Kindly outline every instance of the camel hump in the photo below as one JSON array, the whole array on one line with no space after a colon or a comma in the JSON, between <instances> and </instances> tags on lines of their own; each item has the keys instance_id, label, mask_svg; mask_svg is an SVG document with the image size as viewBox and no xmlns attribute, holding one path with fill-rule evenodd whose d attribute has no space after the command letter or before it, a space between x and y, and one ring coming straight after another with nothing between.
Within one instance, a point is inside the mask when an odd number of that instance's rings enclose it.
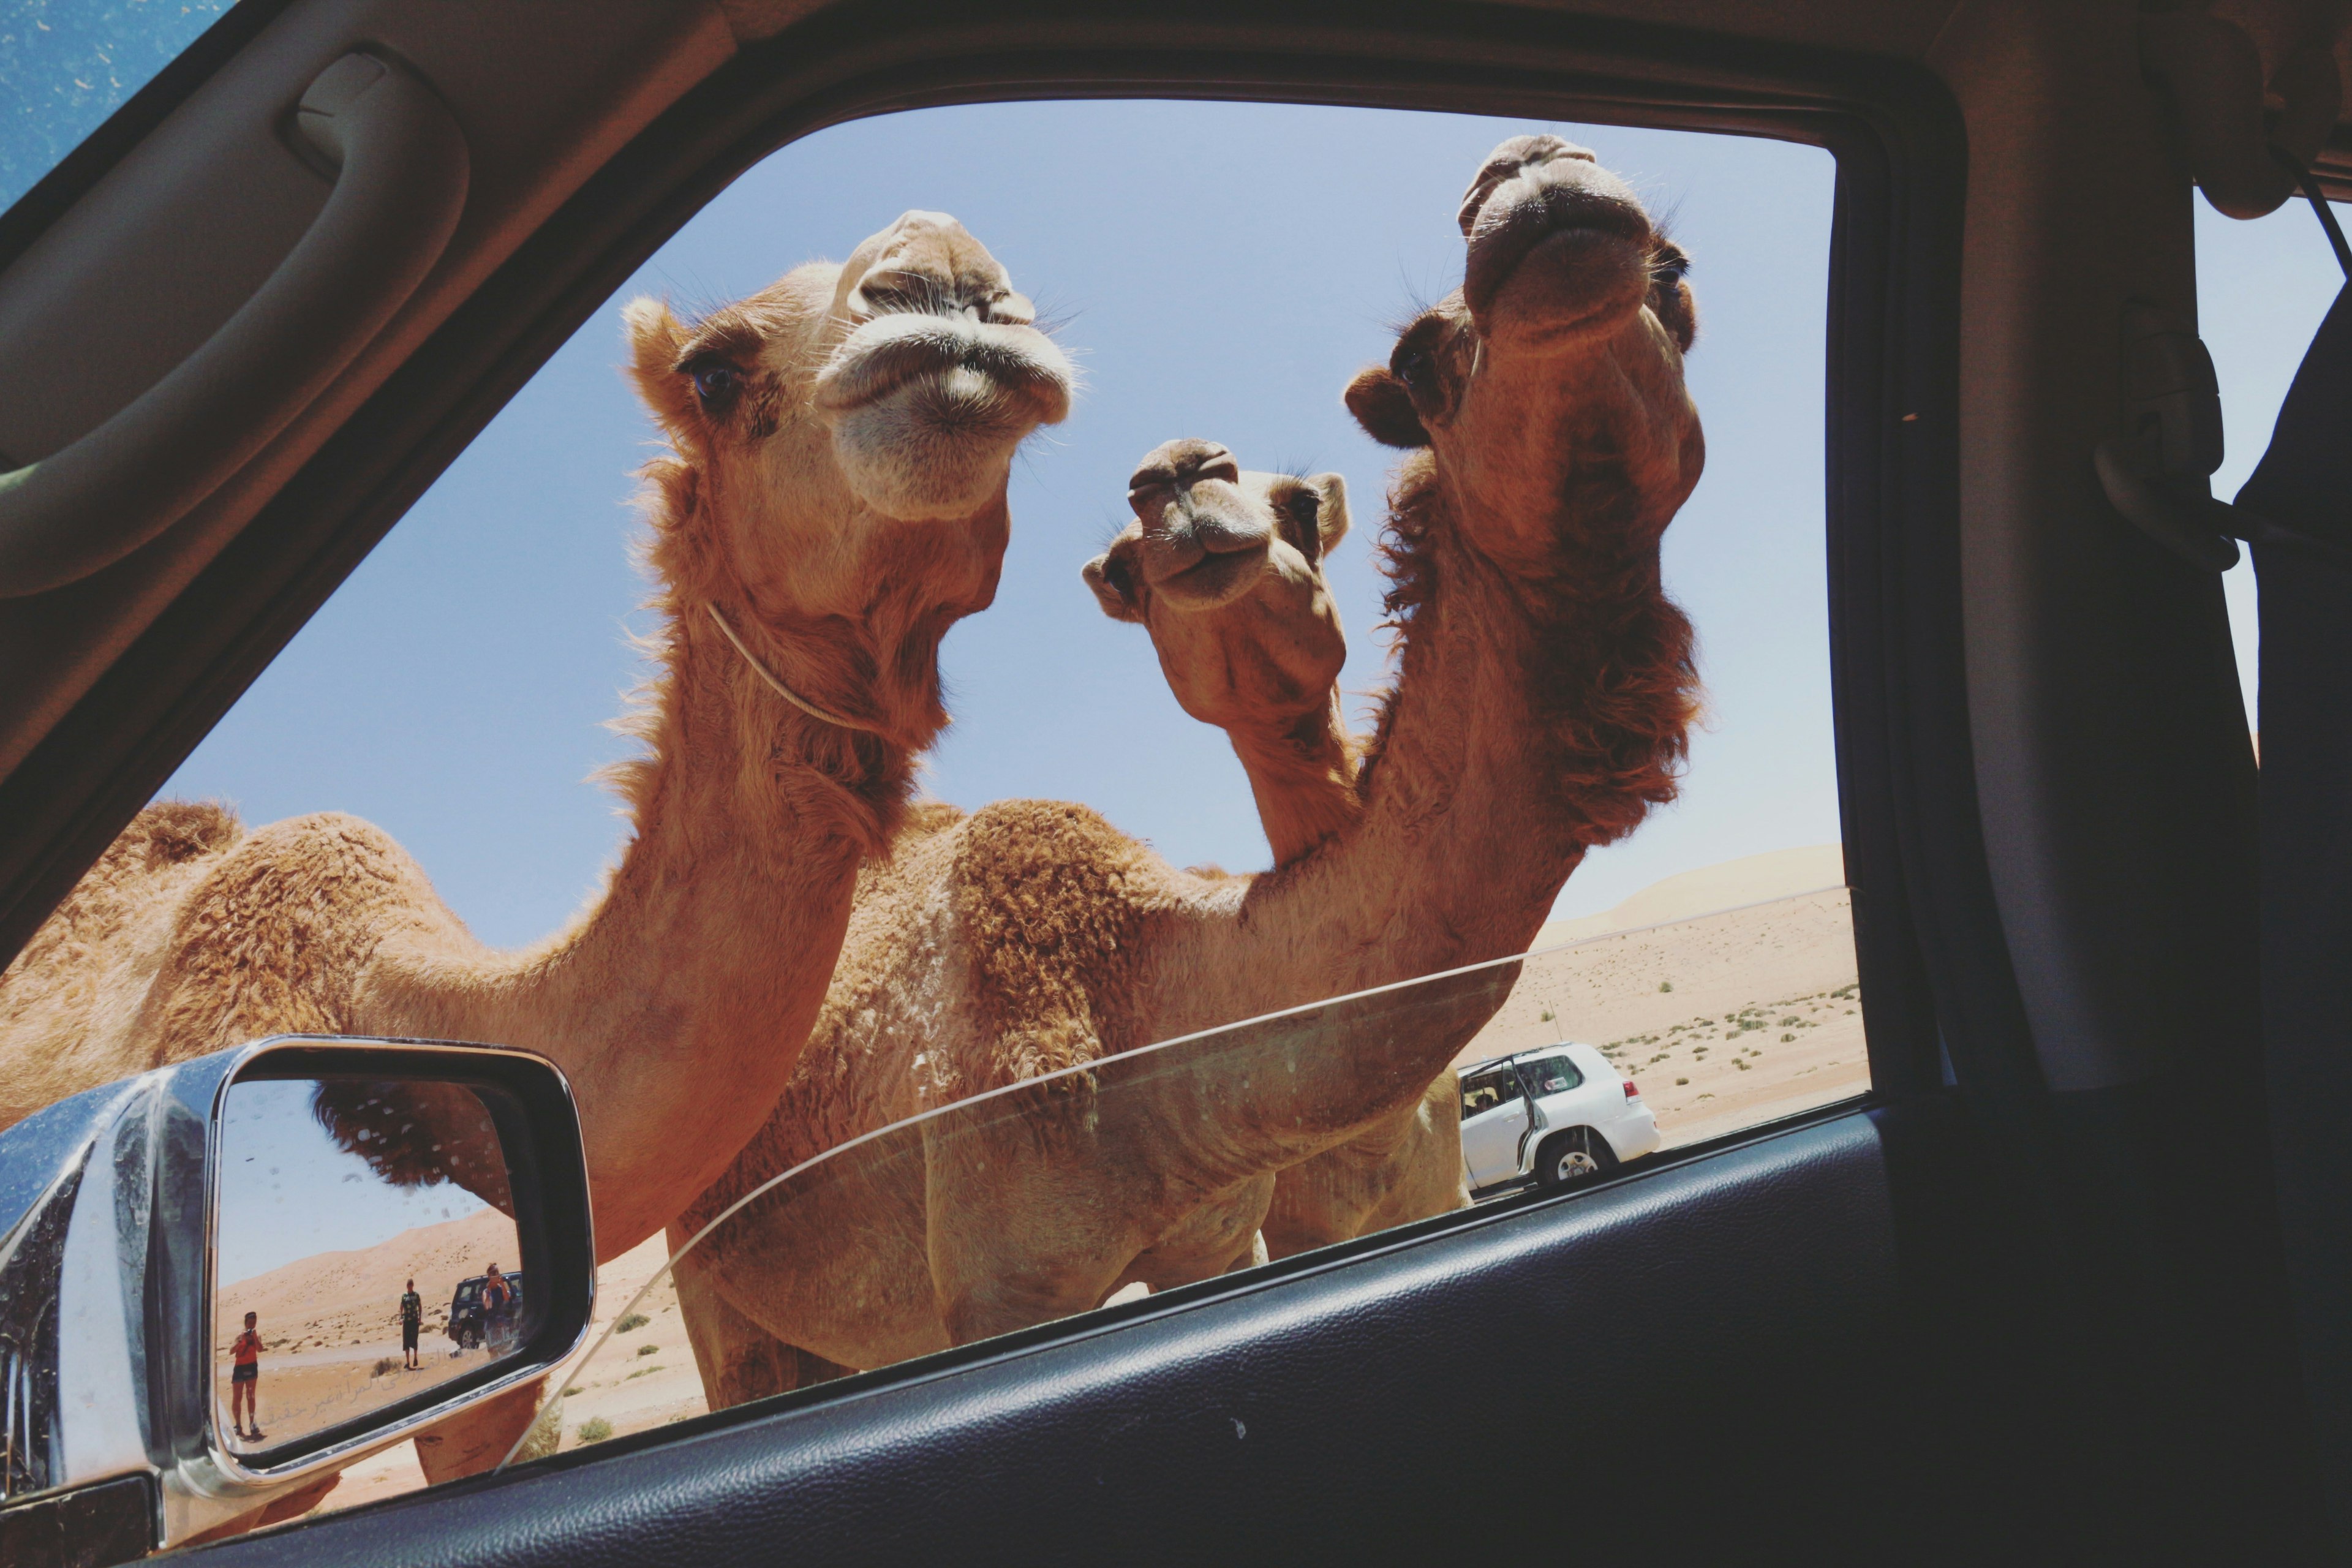
<instances>
[{"instance_id":1,"label":"camel hump","mask_svg":"<svg viewBox=\"0 0 2352 1568\"><path fill-rule=\"evenodd\" d=\"M953 828L965 820L965 813L961 808L947 802L925 800L911 803L908 807L898 835L898 838L908 840L930 837Z\"/></svg>"},{"instance_id":2,"label":"camel hump","mask_svg":"<svg viewBox=\"0 0 2352 1568\"><path fill-rule=\"evenodd\" d=\"M235 811L221 802L168 800L152 803L136 815L108 851L108 856L147 871L179 865L231 847L244 836L244 826Z\"/></svg>"},{"instance_id":3,"label":"camel hump","mask_svg":"<svg viewBox=\"0 0 2352 1568\"><path fill-rule=\"evenodd\" d=\"M976 999L1002 1058L983 1065L973 1089L1031 1078L1127 1047L1132 1026L1140 931L1146 919L1169 898L1151 855L1085 806L1061 802L1016 800L994 803L973 814L961 837L952 873L957 917L967 933Z\"/></svg>"}]
</instances>

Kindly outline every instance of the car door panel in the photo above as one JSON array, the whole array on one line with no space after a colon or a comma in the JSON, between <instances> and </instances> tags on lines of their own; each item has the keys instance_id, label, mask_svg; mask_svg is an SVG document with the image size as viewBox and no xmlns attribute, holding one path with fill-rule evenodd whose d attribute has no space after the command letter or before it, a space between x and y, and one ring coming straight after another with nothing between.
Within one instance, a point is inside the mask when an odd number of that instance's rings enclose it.
<instances>
[{"instance_id":1,"label":"car door panel","mask_svg":"<svg viewBox=\"0 0 2352 1568\"><path fill-rule=\"evenodd\" d=\"M751 1562L1394 1560L1408 1545L1455 1553L1560 1539L1553 1508L1462 1507L1501 1468L1555 1489L1582 1555L1621 1561L1700 1545L1827 1540L1820 1515L1859 1506L1872 1479L1854 1422L1898 1314L1901 1280L1884 1134L1873 1116L1847 1113L1560 1200L1516 1200L1498 1213L1296 1261L1278 1278L1242 1289L1189 1288L1054 1342L971 1347L949 1368L928 1363L692 1423L626 1452L595 1451L209 1550L217 1563L724 1564ZM1706 1495L1700 1518L1674 1500L1694 1483ZM1529 1436L1524 1453L1496 1434Z\"/></svg>"}]
</instances>

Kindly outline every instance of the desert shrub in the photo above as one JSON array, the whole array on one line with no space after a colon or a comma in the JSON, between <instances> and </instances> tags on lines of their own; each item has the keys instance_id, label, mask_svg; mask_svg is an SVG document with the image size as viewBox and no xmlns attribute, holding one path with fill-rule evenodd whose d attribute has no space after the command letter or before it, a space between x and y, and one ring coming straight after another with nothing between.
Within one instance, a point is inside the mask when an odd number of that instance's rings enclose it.
<instances>
[{"instance_id":1,"label":"desert shrub","mask_svg":"<svg viewBox=\"0 0 2352 1568\"><path fill-rule=\"evenodd\" d=\"M579 1394L583 1391L580 1385L574 1384L565 1387L562 1392L562 1397L572 1397Z\"/></svg>"},{"instance_id":2,"label":"desert shrub","mask_svg":"<svg viewBox=\"0 0 2352 1568\"><path fill-rule=\"evenodd\" d=\"M1674 989L1671 981L1661 981L1658 989L1661 994L1671 993Z\"/></svg>"},{"instance_id":3,"label":"desert shrub","mask_svg":"<svg viewBox=\"0 0 2352 1568\"><path fill-rule=\"evenodd\" d=\"M1797 1037L1792 1033L1785 1033L1780 1037L1783 1043L1793 1042Z\"/></svg>"},{"instance_id":4,"label":"desert shrub","mask_svg":"<svg viewBox=\"0 0 2352 1568\"><path fill-rule=\"evenodd\" d=\"M583 1422L577 1429L577 1435L582 1444L604 1441L613 1436L613 1426L609 1420L600 1415Z\"/></svg>"},{"instance_id":5,"label":"desert shrub","mask_svg":"<svg viewBox=\"0 0 2352 1568\"><path fill-rule=\"evenodd\" d=\"M641 1357L657 1353L659 1347L656 1343L647 1343L640 1346L635 1353Z\"/></svg>"},{"instance_id":6,"label":"desert shrub","mask_svg":"<svg viewBox=\"0 0 2352 1568\"><path fill-rule=\"evenodd\" d=\"M1734 1064L1738 1069L1743 1071L1749 1070L1749 1063L1743 1059L1736 1059Z\"/></svg>"},{"instance_id":7,"label":"desert shrub","mask_svg":"<svg viewBox=\"0 0 2352 1568\"><path fill-rule=\"evenodd\" d=\"M625 1316L615 1326L615 1332L628 1332L646 1325L650 1321L645 1314L631 1312Z\"/></svg>"},{"instance_id":8,"label":"desert shrub","mask_svg":"<svg viewBox=\"0 0 2352 1568\"><path fill-rule=\"evenodd\" d=\"M1556 1017L1555 1012L1549 1008L1540 1010L1539 1016L1539 1021L1549 1022L1554 1021Z\"/></svg>"},{"instance_id":9,"label":"desert shrub","mask_svg":"<svg viewBox=\"0 0 2352 1568\"><path fill-rule=\"evenodd\" d=\"M1675 1079L1676 1086L1687 1086L1690 1080L1686 1076Z\"/></svg>"},{"instance_id":10,"label":"desert shrub","mask_svg":"<svg viewBox=\"0 0 2352 1568\"><path fill-rule=\"evenodd\" d=\"M400 1357L380 1357L374 1363L372 1375L379 1377L401 1369L404 1364Z\"/></svg>"}]
</instances>

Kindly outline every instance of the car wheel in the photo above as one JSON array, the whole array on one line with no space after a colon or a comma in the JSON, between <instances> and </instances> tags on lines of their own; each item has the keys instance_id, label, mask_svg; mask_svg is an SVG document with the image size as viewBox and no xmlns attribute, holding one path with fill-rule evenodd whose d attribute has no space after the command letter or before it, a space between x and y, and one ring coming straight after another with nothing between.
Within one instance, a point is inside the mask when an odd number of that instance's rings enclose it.
<instances>
[{"instance_id":1,"label":"car wheel","mask_svg":"<svg viewBox=\"0 0 2352 1568\"><path fill-rule=\"evenodd\" d=\"M1604 1138L1588 1129L1579 1129L1547 1142L1539 1151L1537 1170L1538 1186L1545 1190L1557 1190L1590 1181L1615 1167L1618 1163Z\"/></svg>"}]
</instances>

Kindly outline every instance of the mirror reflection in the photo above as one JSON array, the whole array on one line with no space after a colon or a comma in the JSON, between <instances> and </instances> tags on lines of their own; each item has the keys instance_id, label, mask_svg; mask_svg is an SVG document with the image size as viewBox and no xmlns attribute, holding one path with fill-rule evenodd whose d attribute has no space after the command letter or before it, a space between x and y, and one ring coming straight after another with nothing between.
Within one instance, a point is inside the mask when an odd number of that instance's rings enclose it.
<instances>
[{"instance_id":1,"label":"mirror reflection","mask_svg":"<svg viewBox=\"0 0 2352 1568\"><path fill-rule=\"evenodd\" d=\"M215 1243L213 1337L215 1429L228 1453L257 1455L362 1417L515 1354L535 1328L502 1145L483 1092L457 1084L310 1078L238 1081L228 1089L223 1118Z\"/></svg>"}]
</instances>

